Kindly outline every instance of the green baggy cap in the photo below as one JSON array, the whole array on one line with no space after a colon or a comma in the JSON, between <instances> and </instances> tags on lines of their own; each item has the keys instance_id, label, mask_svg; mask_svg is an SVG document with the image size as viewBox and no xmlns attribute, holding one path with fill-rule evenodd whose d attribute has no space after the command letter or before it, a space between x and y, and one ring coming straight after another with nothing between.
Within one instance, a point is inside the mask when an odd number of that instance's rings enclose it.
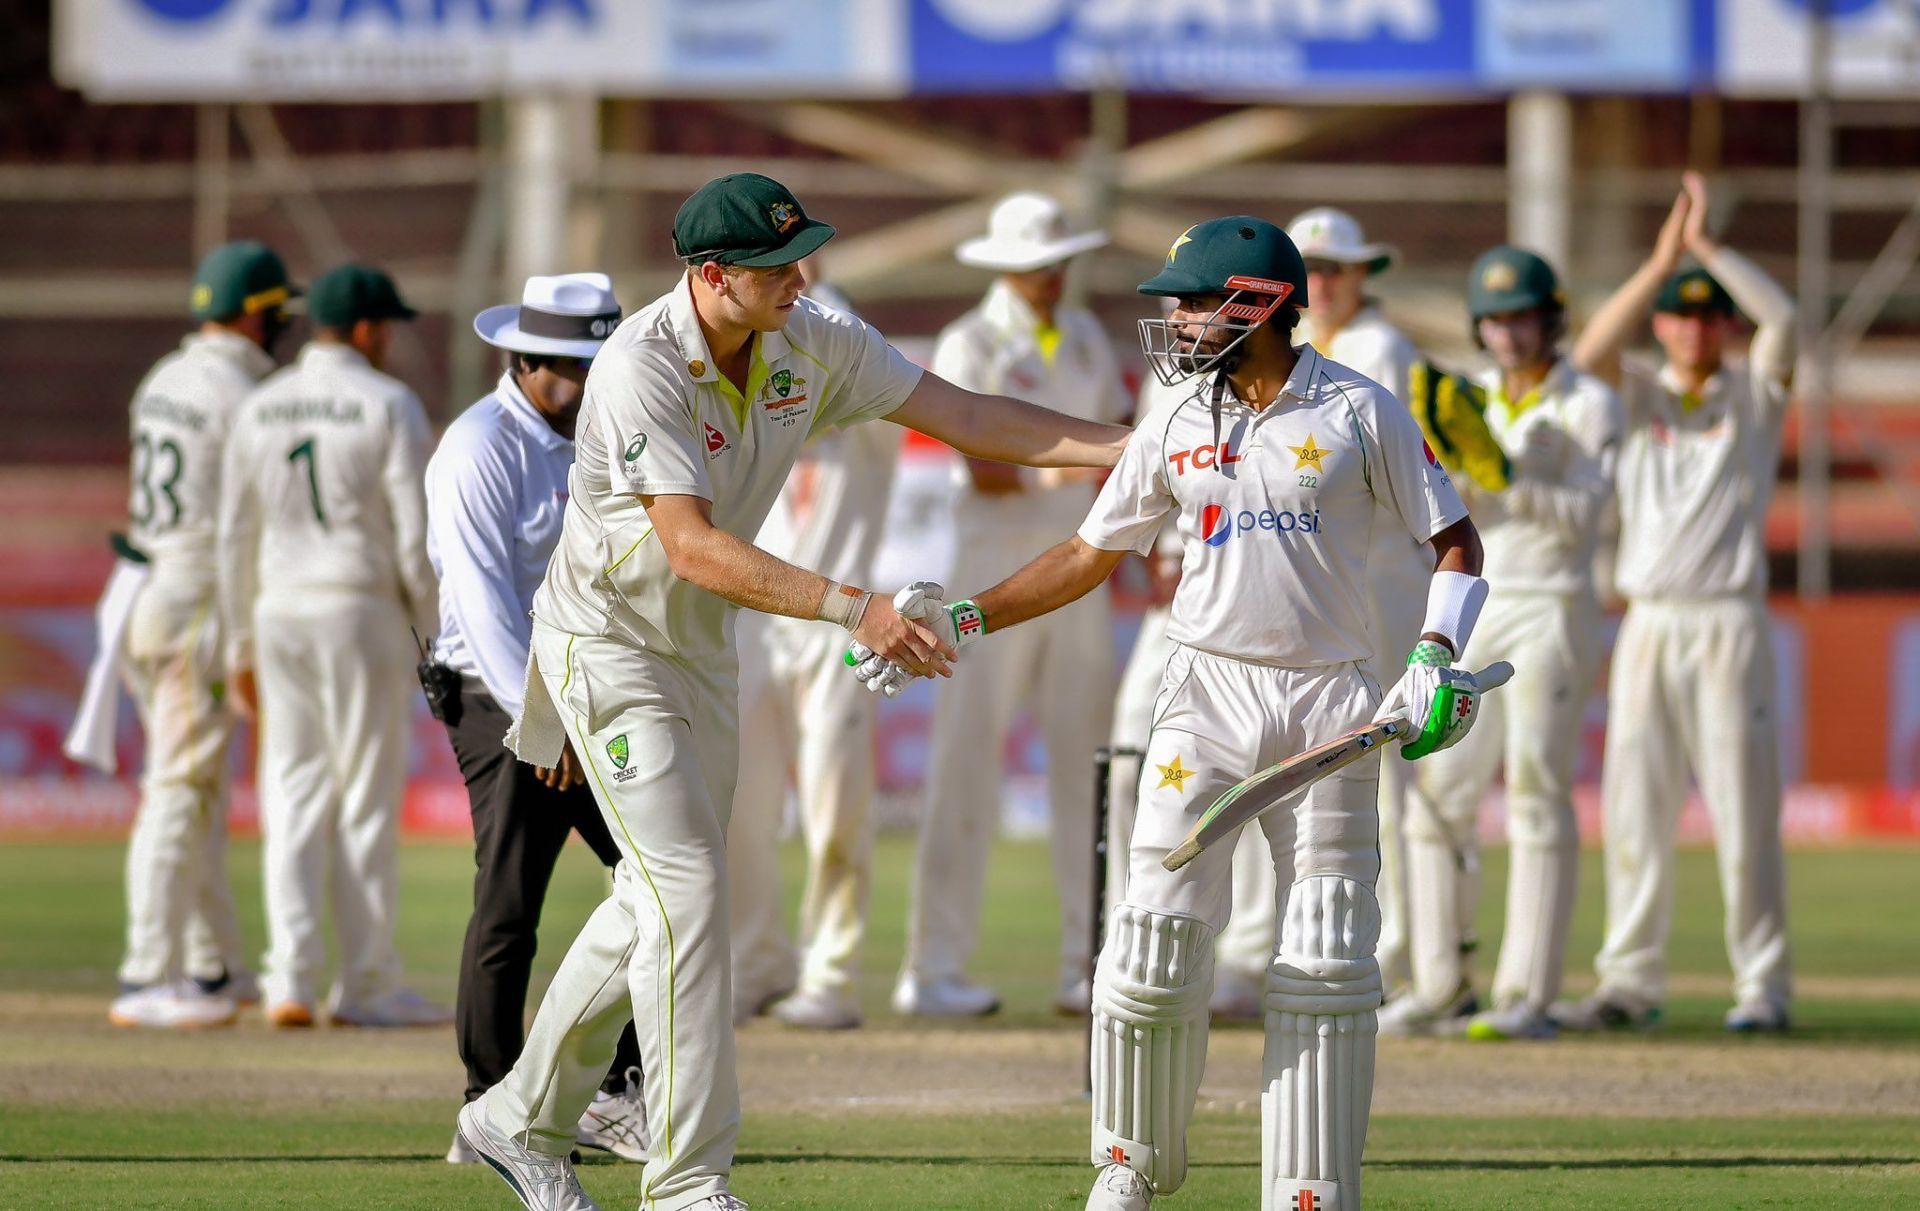
<instances>
[{"instance_id":1,"label":"green baggy cap","mask_svg":"<svg viewBox=\"0 0 1920 1211\"><path fill-rule=\"evenodd\" d=\"M1469 315L1475 320L1488 316L1529 310L1550 305L1565 306L1565 296L1555 272L1549 263L1535 252L1509 245L1500 245L1482 254L1469 271L1467 294Z\"/></svg>"},{"instance_id":2,"label":"green baggy cap","mask_svg":"<svg viewBox=\"0 0 1920 1211\"><path fill-rule=\"evenodd\" d=\"M1736 304L1722 285L1706 269L1696 267L1676 273L1665 280L1656 297L1654 311L1660 313L1708 313L1730 315L1738 314Z\"/></svg>"},{"instance_id":3,"label":"green baggy cap","mask_svg":"<svg viewBox=\"0 0 1920 1211\"><path fill-rule=\"evenodd\" d=\"M796 197L782 184L761 174L737 172L711 180L689 197L676 214L673 227L674 252L680 259L752 267L776 267L795 263L816 251L836 234L833 226L808 218Z\"/></svg>"},{"instance_id":4,"label":"green baggy cap","mask_svg":"<svg viewBox=\"0 0 1920 1211\"><path fill-rule=\"evenodd\" d=\"M190 314L194 319L221 321L257 313L283 304L301 292L291 284L286 268L278 255L257 241L239 241L218 247L204 257L196 270L190 297Z\"/></svg>"},{"instance_id":5,"label":"green baggy cap","mask_svg":"<svg viewBox=\"0 0 1920 1211\"><path fill-rule=\"evenodd\" d=\"M325 328L346 328L361 320L412 319L419 313L402 300L391 277L379 269L359 264L347 264L330 270L315 280L309 292L308 315L314 325Z\"/></svg>"}]
</instances>

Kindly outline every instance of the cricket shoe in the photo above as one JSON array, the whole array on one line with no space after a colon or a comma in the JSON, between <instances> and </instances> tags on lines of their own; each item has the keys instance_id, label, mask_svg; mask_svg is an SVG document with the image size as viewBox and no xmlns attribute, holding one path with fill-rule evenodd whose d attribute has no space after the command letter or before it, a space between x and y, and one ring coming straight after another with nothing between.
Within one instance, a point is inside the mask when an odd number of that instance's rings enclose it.
<instances>
[{"instance_id":1,"label":"cricket shoe","mask_svg":"<svg viewBox=\"0 0 1920 1211\"><path fill-rule=\"evenodd\" d=\"M238 1010L232 999L224 995L207 993L191 980L180 980L175 982L151 985L124 993L112 1001L108 1017L113 1025L132 1028L187 1030L224 1026L235 1022Z\"/></svg>"},{"instance_id":2,"label":"cricket shoe","mask_svg":"<svg viewBox=\"0 0 1920 1211\"><path fill-rule=\"evenodd\" d=\"M1439 1008L1432 1008L1410 992L1397 997L1378 1010L1377 1023L1378 1034L1390 1037L1437 1037L1454 1036L1462 1033L1479 1009L1478 1001L1470 986L1464 980L1449 1000Z\"/></svg>"},{"instance_id":3,"label":"cricket shoe","mask_svg":"<svg viewBox=\"0 0 1920 1211\"><path fill-rule=\"evenodd\" d=\"M447 1163L459 1165L484 1163L480 1153L467 1144L457 1128L445 1158Z\"/></svg>"},{"instance_id":4,"label":"cricket shoe","mask_svg":"<svg viewBox=\"0 0 1920 1211\"><path fill-rule=\"evenodd\" d=\"M747 1202L729 1192L723 1192L702 1200L690 1206L686 1211L750 1211Z\"/></svg>"},{"instance_id":5,"label":"cricket shoe","mask_svg":"<svg viewBox=\"0 0 1920 1211\"><path fill-rule=\"evenodd\" d=\"M330 1009L329 1018L331 1025L370 1028L396 1028L438 1026L451 1023L454 1015L450 1008L429 1000L412 989L398 989L360 1005L337 1003Z\"/></svg>"},{"instance_id":6,"label":"cricket shoe","mask_svg":"<svg viewBox=\"0 0 1920 1211\"><path fill-rule=\"evenodd\" d=\"M1153 1199L1152 1187L1145 1177L1130 1167L1120 1164L1108 1164L1101 1167L1086 1204L1085 1211L1147 1211Z\"/></svg>"},{"instance_id":7,"label":"cricket shoe","mask_svg":"<svg viewBox=\"0 0 1920 1211\"><path fill-rule=\"evenodd\" d=\"M281 1029L309 1028L315 1025L316 1017L313 1006L305 1001L290 999L269 1004L264 1012L270 1026Z\"/></svg>"},{"instance_id":8,"label":"cricket shoe","mask_svg":"<svg viewBox=\"0 0 1920 1211\"><path fill-rule=\"evenodd\" d=\"M505 1181L528 1211L601 1211L582 1189L570 1158L531 1151L513 1139L499 1133L488 1124L476 1101L463 1107L458 1116L457 1136Z\"/></svg>"},{"instance_id":9,"label":"cricket shoe","mask_svg":"<svg viewBox=\"0 0 1920 1211\"><path fill-rule=\"evenodd\" d=\"M787 1026L802 1029L828 1031L856 1029L862 1026L864 1019L858 1000L849 989L803 989L773 1005L771 1015Z\"/></svg>"},{"instance_id":10,"label":"cricket shoe","mask_svg":"<svg viewBox=\"0 0 1920 1211\"><path fill-rule=\"evenodd\" d=\"M794 988L791 983L754 987L736 981L734 988L734 1003L733 1020L736 1027L745 1025L754 1018L767 1014L774 1006L794 993Z\"/></svg>"},{"instance_id":11,"label":"cricket shoe","mask_svg":"<svg viewBox=\"0 0 1920 1211\"><path fill-rule=\"evenodd\" d=\"M1210 1015L1213 1021L1225 1023L1258 1022L1264 1020L1264 972L1259 976L1216 966L1213 987L1209 1002Z\"/></svg>"},{"instance_id":12,"label":"cricket shoe","mask_svg":"<svg viewBox=\"0 0 1920 1211\"><path fill-rule=\"evenodd\" d=\"M1056 1014L1065 1017L1086 1017L1091 1011L1091 981L1087 976L1076 973L1063 973L1053 1004Z\"/></svg>"},{"instance_id":13,"label":"cricket shoe","mask_svg":"<svg viewBox=\"0 0 1920 1211\"><path fill-rule=\"evenodd\" d=\"M1729 1010L1724 1019L1724 1027L1728 1032L1741 1034L1770 1033L1784 1033L1790 1029L1790 1015L1785 1002L1767 998L1744 1001Z\"/></svg>"},{"instance_id":14,"label":"cricket shoe","mask_svg":"<svg viewBox=\"0 0 1920 1211\"><path fill-rule=\"evenodd\" d=\"M962 1018L987 1016L999 1011L1000 1002L996 993L986 986L971 983L958 975L926 980L908 972L901 976L892 995L892 1008L900 1015L942 1018Z\"/></svg>"},{"instance_id":15,"label":"cricket shoe","mask_svg":"<svg viewBox=\"0 0 1920 1211\"><path fill-rule=\"evenodd\" d=\"M636 1066L626 1070L624 1091L617 1094L598 1089L578 1123L576 1141L579 1146L605 1151L629 1161L640 1163L647 1161L651 1140L642 1093L641 1072Z\"/></svg>"},{"instance_id":16,"label":"cricket shoe","mask_svg":"<svg viewBox=\"0 0 1920 1211\"><path fill-rule=\"evenodd\" d=\"M1523 1002L1516 1002L1505 1007L1491 1010L1475 1015L1468 1020L1465 1033L1468 1038L1479 1041L1544 1040L1556 1038L1559 1030L1545 1015Z\"/></svg>"},{"instance_id":17,"label":"cricket shoe","mask_svg":"<svg viewBox=\"0 0 1920 1211\"><path fill-rule=\"evenodd\" d=\"M1630 1029L1641 1030L1649 1029L1659 1024L1663 1013L1659 1006L1643 1007L1604 988L1583 999L1557 1001L1548 1009L1546 1017L1562 1031L1593 1032Z\"/></svg>"}]
</instances>

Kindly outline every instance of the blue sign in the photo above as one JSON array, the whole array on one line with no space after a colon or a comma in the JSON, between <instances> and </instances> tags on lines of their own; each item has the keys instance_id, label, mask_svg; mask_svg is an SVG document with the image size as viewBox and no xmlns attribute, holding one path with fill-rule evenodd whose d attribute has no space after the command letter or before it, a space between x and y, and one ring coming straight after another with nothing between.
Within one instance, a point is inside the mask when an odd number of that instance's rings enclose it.
<instances>
[{"instance_id":1,"label":"blue sign","mask_svg":"<svg viewBox=\"0 0 1920 1211\"><path fill-rule=\"evenodd\" d=\"M969 0L908 0L911 84L916 92L1035 92L1109 87L1228 96L1411 91L1494 92L1536 84L1568 89L1664 91L1690 88L1702 69L1696 42L1703 0L1416 0Z\"/></svg>"}]
</instances>

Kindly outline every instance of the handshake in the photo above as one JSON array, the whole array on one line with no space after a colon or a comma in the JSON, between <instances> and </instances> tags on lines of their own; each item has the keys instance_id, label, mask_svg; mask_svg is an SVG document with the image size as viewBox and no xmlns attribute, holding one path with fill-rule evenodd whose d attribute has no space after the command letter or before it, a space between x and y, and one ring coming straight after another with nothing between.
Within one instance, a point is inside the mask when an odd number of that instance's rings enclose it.
<instances>
[{"instance_id":1,"label":"handshake","mask_svg":"<svg viewBox=\"0 0 1920 1211\"><path fill-rule=\"evenodd\" d=\"M926 629L942 645L955 653L985 633L985 616L970 599L949 603L944 601L944 588L935 582L919 581L908 585L893 597L893 608L901 618ZM843 658L856 677L869 691L882 693L889 697L897 696L917 674L897 661L878 654L857 640L850 647Z\"/></svg>"}]
</instances>

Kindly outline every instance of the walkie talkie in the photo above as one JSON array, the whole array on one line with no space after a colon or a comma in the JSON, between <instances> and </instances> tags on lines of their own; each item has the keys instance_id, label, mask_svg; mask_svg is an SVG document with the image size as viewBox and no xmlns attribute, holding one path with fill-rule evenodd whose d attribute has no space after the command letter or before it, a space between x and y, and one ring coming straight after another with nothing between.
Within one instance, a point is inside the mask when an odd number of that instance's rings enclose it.
<instances>
[{"instance_id":1,"label":"walkie talkie","mask_svg":"<svg viewBox=\"0 0 1920 1211\"><path fill-rule=\"evenodd\" d=\"M461 675L455 670L433 658L429 646L421 639L416 630L410 628L420 655L416 671L432 716L450 726L457 725L460 713L460 697Z\"/></svg>"}]
</instances>

